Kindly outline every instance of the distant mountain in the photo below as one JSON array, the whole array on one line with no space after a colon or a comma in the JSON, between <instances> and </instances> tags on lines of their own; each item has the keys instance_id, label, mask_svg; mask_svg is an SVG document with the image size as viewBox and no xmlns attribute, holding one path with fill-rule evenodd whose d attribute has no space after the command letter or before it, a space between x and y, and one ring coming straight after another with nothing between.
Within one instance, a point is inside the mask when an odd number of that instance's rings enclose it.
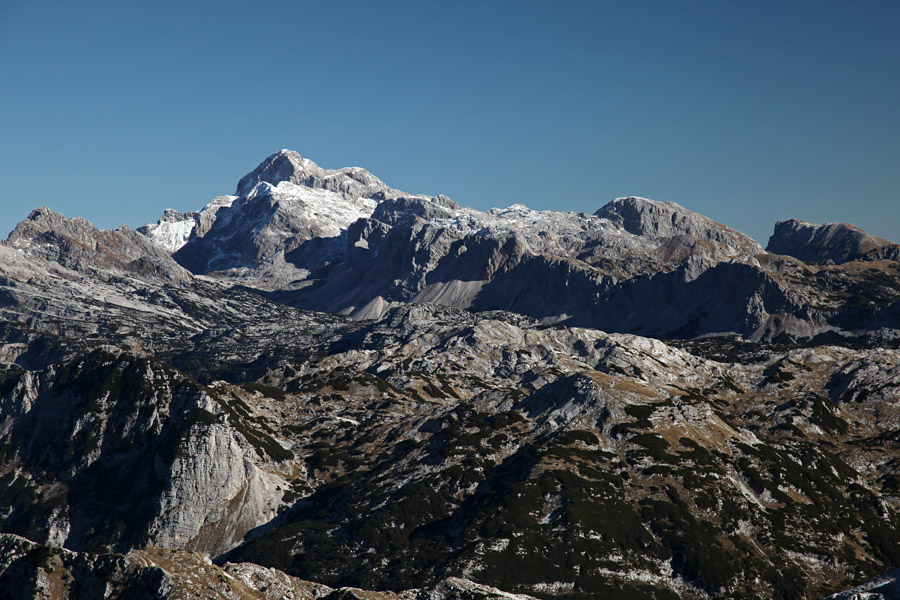
<instances>
[{"instance_id":1,"label":"distant mountain","mask_svg":"<svg viewBox=\"0 0 900 600\"><path fill-rule=\"evenodd\" d=\"M767 246L767 251L777 254L788 255L813 264L840 264L857 260L900 260L900 246L883 239L875 237L852 225L845 223L831 223L816 225L793 219L788 221L778 222Z\"/></svg>"},{"instance_id":2,"label":"distant mountain","mask_svg":"<svg viewBox=\"0 0 900 600\"><path fill-rule=\"evenodd\" d=\"M315 247L307 261L317 264L341 255L344 244L343 232L360 217L368 217L379 200L398 193L363 169L351 168L336 170L321 169L313 162L292 151L283 150L272 155L239 182L235 197L226 197L217 204L208 205L194 220L198 223L174 252L177 260L195 273L227 272L232 275L242 275L250 269L257 275L257 282L270 287L288 286L305 275L284 257L308 242ZM173 216L166 214L156 226L148 225L143 230L153 231L156 239L161 239L159 232ZM186 217L176 217L180 223L190 223Z\"/></svg>"},{"instance_id":3,"label":"distant mountain","mask_svg":"<svg viewBox=\"0 0 900 600\"><path fill-rule=\"evenodd\" d=\"M77 218L69 219L45 207L32 210L27 218L18 224L8 237L6 245L27 255L71 270L98 274L104 276L117 272L173 281L184 281L190 278L190 274L173 261L165 250L130 228L124 227L109 231L97 229L85 219Z\"/></svg>"},{"instance_id":4,"label":"distant mountain","mask_svg":"<svg viewBox=\"0 0 900 600\"><path fill-rule=\"evenodd\" d=\"M284 150L269 157L237 184L236 197L215 201L195 216L167 212L158 224L140 228L169 253L179 243L173 258L195 274L212 274L272 293L272 298L297 307L350 315L356 319L377 318L402 303L431 302L475 311L507 310L554 322L664 338L687 338L717 334L737 334L749 339L812 338L820 335L883 336L883 326L900 327L900 286L879 267L829 268L859 255L893 261L887 270L898 269L896 247L849 226L827 226L825 231L793 221L777 225L767 253L750 237L675 204L633 197L616 199L592 214L532 210L520 205L483 212L460 206L448 198L410 195L393 189L361 168L325 170L295 152ZM800 264L781 255L802 259Z\"/></svg>"}]
</instances>

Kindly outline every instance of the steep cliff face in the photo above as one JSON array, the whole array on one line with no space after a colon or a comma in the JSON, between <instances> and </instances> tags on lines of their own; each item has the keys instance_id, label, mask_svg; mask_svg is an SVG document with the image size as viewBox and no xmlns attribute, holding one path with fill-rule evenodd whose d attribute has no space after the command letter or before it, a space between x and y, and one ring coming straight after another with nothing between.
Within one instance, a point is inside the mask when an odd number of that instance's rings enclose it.
<instances>
[{"instance_id":1,"label":"steep cliff face","mask_svg":"<svg viewBox=\"0 0 900 600\"><path fill-rule=\"evenodd\" d=\"M5 456L4 482L8 485L2 516L3 530L74 550L126 549L145 545L149 541L172 548L188 548L216 554L230 548L253 528L272 519L281 501L275 488L285 483L277 469L265 463L270 457L256 452L253 443L259 440L240 416L232 415L226 396L206 389L169 366L153 360L97 351L87 356L7 380L0 410L0 436ZM282 459L290 453L265 435Z\"/></svg>"},{"instance_id":2,"label":"steep cliff face","mask_svg":"<svg viewBox=\"0 0 900 600\"><path fill-rule=\"evenodd\" d=\"M635 235L656 238L676 238L680 236L687 236L697 239L707 239L722 245L723 251L737 257L750 258L762 252L761 246L746 235L720 224L694 212L687 210L673 202L659 202L637 197L626 197L614 200L597 211L595 215L620 225L624 230Z\"/></svg>"}]
</instances>

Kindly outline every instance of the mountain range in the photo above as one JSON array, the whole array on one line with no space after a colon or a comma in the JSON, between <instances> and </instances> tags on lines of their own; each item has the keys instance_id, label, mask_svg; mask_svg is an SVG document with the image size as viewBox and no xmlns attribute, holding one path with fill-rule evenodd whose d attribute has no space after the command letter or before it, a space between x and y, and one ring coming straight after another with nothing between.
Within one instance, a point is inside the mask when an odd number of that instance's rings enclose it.
<instances>
[{"instance_id":1,"label":"mountain range","mask_svg":"<svg viewBox=\"0 0 900 600\"><path fill-rule=\"evenodd\" d=\"M165 211L157 223L108 231L42 207L31 212L0 247L0 585L11 598L282 598L825 598L881 575L861 593L893 597L900 560L900 247L847 224L777 223L765 249L750 237L673 203L633 197L615 199L591 214L532 210L520 205L480 212L445 197L406 194L360 168L324 169L293 151L281 150L240 179L234 194L216 198L196 212Z\"/></svg>"}]
</instances>

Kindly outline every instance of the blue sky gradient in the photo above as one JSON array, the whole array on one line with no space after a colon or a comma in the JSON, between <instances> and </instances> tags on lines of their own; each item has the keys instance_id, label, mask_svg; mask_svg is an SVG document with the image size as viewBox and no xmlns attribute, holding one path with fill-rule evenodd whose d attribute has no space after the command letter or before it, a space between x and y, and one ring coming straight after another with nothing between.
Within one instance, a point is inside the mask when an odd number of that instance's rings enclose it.
<instances>
[{"instance_id":1,"label":"blue sky gradient","mask_svg":"<svg viewBox=\"0 0 900 600\"><path fill-rule=\"evenodd\" d=\"M307 2L80 2L0 0L0 235L4 235L33 208L44 204L69 216L83 216L103 228L156 221L163 209L197 210L215 195L232 193L239 178L272 152L290 147L327 168L363 166L393 186L413 193L444 194L480 210L519 202L533 208L592 212L616 196L635 195L674 201L751 235L764 245L776 221L794 217L813 222L849 221L883 238L900 240L900 2L802 2L381 2L338 0Z\"/></svg>"}]
</instances>

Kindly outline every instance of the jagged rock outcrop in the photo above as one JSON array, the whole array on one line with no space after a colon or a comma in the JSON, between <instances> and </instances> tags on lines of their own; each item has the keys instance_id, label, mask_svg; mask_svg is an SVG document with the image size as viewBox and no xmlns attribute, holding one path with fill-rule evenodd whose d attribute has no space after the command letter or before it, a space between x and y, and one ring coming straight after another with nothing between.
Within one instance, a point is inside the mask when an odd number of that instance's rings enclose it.
<instances>
[{"instance_id":1,"label":"jagged rock outcrop","mask_svg":"<svg viewBox=\"0 0 900 600\"><path fill-rule=\"evenodd\" d=\"M112 230L99 230L86 220L78 217L70 219L45 207L32 210L28 217L17 225L4 244L29 255L74 271L86 271L104 278L114 271L173 282L184 282L190 278L190 274L180 266L163 250L144 236L125 226Z\"/></svg>"},{"instance_id":2,"label":"jagged rock outcrop","mask_svg":"<svg viewBox=\"0 0 900 600\"><path fill-rule=\"evenodd\" d=\"M792 256L805 262L817 264L840 264L856 260L900 260L900 246L869 234L859 228L847 223L830 223L816 225L795 219L776 223L774 233L770 238L766 250L773 253Z\"/></svg>"},{"instance_id":3,"label":"jagged rock outcrop","mask_svg":"<svg viewBox=\"0 0 900 600\"><path fill-rule=\"evenodd\" d=\"M249 196L260 183L267 183L276 186L284 182L314 189L320 189L334 192L349 199L372 198L382 198L393 195L402 195L402 193L391 189L382 181L364 169L357 167L351 167L332 170L320 168L316 163L294 151L285 149L268 157L255 169L242 178L238 183L236 192L237 196Z\"/></svg>"}]
</instances>

